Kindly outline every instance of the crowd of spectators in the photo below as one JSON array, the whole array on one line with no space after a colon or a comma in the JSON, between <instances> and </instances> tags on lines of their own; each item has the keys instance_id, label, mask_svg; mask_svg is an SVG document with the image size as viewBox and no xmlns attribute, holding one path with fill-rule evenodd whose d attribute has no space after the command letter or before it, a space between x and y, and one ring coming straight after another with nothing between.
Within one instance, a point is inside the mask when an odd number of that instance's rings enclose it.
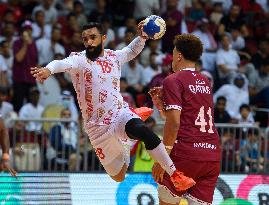
<instances>
[{"instance_id":1,"label":"crowd of spectators","mask_svg":"<svg viewBox=\"0 0 269 205\"><path fill-rule=\"evenodd\" d=\"M204 51L201 59L197 64L197 69L211 81L215 105L215 117L216 123L234 123L256 125L267 128L268 122L268 112L258 112L257 108L269 109L269 0L137 0L23 0L0 0L0 112L4 117L7 127L23 127L27 130L40 132L42 128L41 124L35 122L16 124L11 119L35 119L49 116L54 107L60 106L59 113L70 112L70 118L74 120L80 120L75 93L69 76L63 73L52 76L43 84L37 83L30 73L30 67L37 66L44 66L52 60L65 58L72 52L81 52L84 48L81 37L81 27L89 21L97 21L103 24L107 37L104 48L113 49L121 49L130 43L136 36L136 25L146 17L153 14L160 15L166 21L167 31L161 40L148 40L144 49L138 57L127 63L122 68L122 77L120 81L121 92L125 100L133 107L147 106L152 107L152 103L147 93L150 88L156 86L161 86L163 80L171 71L173 41L175 34L192 33L200 38L204 46ZM163 118L156 109L153 116L157 122ZM74 140L68 144L73 154L74 150ZM54 129L66 128L62 125L55 125ZM52 130L48 136L54 136L56 132ZM66 156L62 156L66 161Z\"/></svg>"}]
</instances>

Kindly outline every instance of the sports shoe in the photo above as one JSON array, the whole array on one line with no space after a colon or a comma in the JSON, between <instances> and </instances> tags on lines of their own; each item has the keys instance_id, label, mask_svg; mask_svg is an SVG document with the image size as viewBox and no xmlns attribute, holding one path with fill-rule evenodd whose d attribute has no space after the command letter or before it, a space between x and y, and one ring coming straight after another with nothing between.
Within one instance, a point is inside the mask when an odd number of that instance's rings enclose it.
<instances>
[{"instance_id":1,"label":"sports shoe","mask_svg":"<svg viewBox=\"0 0 269 205\"><path fill-rule=\"evenodd\" d=\"M185 176L184 173L183 173L179 171L175 171L170 178L175 187L176 190L179 191L184 191L195 185L196 183L193 179Z\"/></svg>"},{"instance_id":2,"label":"sports shoe","mask_svg":"<svg viewBox=\"0 0 269 205\"><path fill-rule=\"evenodd\" d=\"M141 108L136 108L132 110L134 113L135 113L144 121L151 116L154 111L153 109L146 107L139 107Z\"/></svg>"}]
</instances>

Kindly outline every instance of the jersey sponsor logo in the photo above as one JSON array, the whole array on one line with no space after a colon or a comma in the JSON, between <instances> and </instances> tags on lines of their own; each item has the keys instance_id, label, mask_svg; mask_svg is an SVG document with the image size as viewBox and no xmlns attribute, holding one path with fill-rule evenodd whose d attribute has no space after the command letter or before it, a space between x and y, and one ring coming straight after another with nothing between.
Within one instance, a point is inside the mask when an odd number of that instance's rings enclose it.
<instances>
[{"instance_id":1,"label":"jersey sponsor logo","mask_svg":"<svg viewBox=\"0 0 269 205\"><path fill-rule=\"evenodd\" d=\"M209 86L207 86L205 81L204 80L196 79L195 84L196 85L189 85L189 88L191 92L195 94L198 93L207 94L211 94L211 91Z\"/></svg>"},{"instance_id":2,"label":"jersey sponsor logo","mask_svg":"<svg viewBox=\"0 0 269 205\"><path fill-rule=\"evenodd\" d=\"M217 146L209 143L193 143L193 147L196 148L211 149L216 150L217 148Z\"/></svg>"},{"instance_id":3,"label":"jersey sponsor logo","mask_svg":"<svg viewBox=\"0 0 269 205\"><path fill-rule=\"evenodd\" d=\"M102 61L98 59L97 62L97 64L101 66L103 74L104 73L111 73L113 64L110 62L106 60L104 61Z\"/></svg>"},{"instance_id":4,"label":"jersey sponsor logo","mask_svg":"<svg viewBox=\"0 0 269 205\"><path fill-rule=\"evenodd\" d=\"M191 92L195 94L199 93L204 94L211 94L209 86L197 85L189 85L189 88Z\"/></svg>"}]
</instances>

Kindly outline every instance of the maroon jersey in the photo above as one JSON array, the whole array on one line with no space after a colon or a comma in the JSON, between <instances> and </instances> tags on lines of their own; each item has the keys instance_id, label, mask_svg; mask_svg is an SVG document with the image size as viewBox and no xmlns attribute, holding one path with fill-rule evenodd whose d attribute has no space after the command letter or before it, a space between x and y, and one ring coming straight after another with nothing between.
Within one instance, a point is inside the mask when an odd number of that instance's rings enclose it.
<instances>
[{"instance_id":1,"label":"maroon jersey","mask_svg":"<svg viewBox=\"0 0 269 205\"><path fill-rule=\"evenodd\" d=\"M219 161L220 159L219 137L216 129L214 125L214 109L212 93L210 82L202 75L194 70L194 68L189 68L177 72L169 76L165 79L163 84L164 96L164 101L166 110L173 109L181 110L180 126L176 143L171 154L186 159L204 161Z\"/></svg>"}]
</instances>

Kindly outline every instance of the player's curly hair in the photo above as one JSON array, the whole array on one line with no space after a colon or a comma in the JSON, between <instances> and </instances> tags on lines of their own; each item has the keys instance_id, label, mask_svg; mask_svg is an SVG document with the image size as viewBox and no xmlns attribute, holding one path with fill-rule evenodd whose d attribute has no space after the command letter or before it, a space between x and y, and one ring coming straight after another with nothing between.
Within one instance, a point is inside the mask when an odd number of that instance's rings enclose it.
<instances>
[{"instance_id":1,"label":"player's curly hair","mask_svg":"<svg viewBox=\"0 0 269 205\"><path fill-rule=\"evenodd\" d=\"M174 43L176 50L182 54L186 60L191 60L189 61L195 62L199 60L202 54L203 50L203 45L200 39L196 36L192 34L183 34L175 36Z\"/></svg>"}]
</instances>

